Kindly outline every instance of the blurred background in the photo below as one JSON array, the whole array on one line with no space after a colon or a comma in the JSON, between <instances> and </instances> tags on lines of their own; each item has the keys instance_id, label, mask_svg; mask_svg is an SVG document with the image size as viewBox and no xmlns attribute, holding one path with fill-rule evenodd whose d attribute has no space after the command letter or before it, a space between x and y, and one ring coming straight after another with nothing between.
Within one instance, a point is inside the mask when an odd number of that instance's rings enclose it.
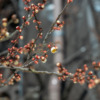
<instances>
[{"instance_id":1,"label":"blurred background","mask_svg":"<svg viewBox=\"0 0 100 100\"><path fill-rule=\"evenodd\" d=\"M74 72L78 68L82 68L84 64L86 64L91 65L92 61L99 61L100 59L100 28L100 0L73 0L75 1L71 4L69 6L65 11L61 18L61 20L65 21L65 24L62 30L53 32L51 37L49 38L47 42L51 41L56 43L59 48L58 52L54 55L50 53L48 54L49 56L48 60L46 64L40 63L36 66L37 71L38 70L57 71L55 64L55 63L59 61L69 70L67 71ZM71 80L67 79L64 81L58 81L57 77L53 76L37 74L22 72L18 72L20 73L22 77L20 82L16 83L12 86L1 87L0 90L0 100L100 100L100 85L99 85L92 89L88 89L86 84L82 85L78 84L74 84ZM56 18L60 12L63 8L66 2L66 0L48 0L45 9L38 14L37 17L40 21L42 21L41 27L43 28L43 32L44 36L48 31L52 23ZM26 14L23 8L24 8L24 4L23 4L22 0L0 0L0 19L4 18L2 17L7 17L9 21L10 20L12 15L15 14L17 15L20 21L19 25L21 25L22 21L22 16ZM36 33L35 26L31 19L31 25L27 26L24 30L23 35L24 35L24 39L23 41L19 41L18 47L22 46L27 43L33 38L36 37ZM11 40L7 40L7 41L0 42L0 54L7 50L7 48L11 46L10 41ZM6 77L6 78L10 75L10 71L8 70L0 69L0 72L4 73L4 77ZM9 27L9 32L12 33L15 29L16 25L12 24ZM100 72L94 72L99 78L100 76ZM41 0L32 0L32 2L37 3ZM25 58L22 57L23 62ZM37 42L39 42L39 43L43 40ZM1 25L1 20L0 23Z\"/></svg>"}]
</instances>

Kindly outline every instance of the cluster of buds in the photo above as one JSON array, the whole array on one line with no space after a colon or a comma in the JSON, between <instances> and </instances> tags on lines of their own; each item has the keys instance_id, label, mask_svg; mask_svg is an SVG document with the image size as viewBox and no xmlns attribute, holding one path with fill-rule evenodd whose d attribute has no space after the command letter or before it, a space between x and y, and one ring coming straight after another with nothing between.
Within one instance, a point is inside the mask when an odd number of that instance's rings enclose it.
<instances>
[{"instance_id":1,"label":"cluster of buds","mask_svg":"<svg viewBox=\"0 0 100 100\"><path fill-rule=\"evenodd\" d=\"M32 56L32 61L36 64L40 63L39 62L40 59L42 63L46 63L47 61L48 55L47 54L47 50L44 50L42 45L41 44L37 46L37 49L36 47L35 40L34 40L32 41L26 45L24 46L24 50L23 51L27 53L31 51L35 53L37 52L38 53L42 52L41 53L40 56L36 54L33 58ZM56 53L58 48L57 47L52 45L53 44L49 44L48 43L47 48L49 48L49 51L50 49L52 53ZM40 49L40 47L41 48L41 52Z\"/></svg>"},{"instance_id":2,"label":"cluster of buds","mask_svg":"<svg viewBox=\"0 0 100 100\"><path fill-rule=\"evenodd\" d=\"M47 62L48 54L47 56L47 51L42 49L41 50L42 56L36 55L34 55L36 56L32 58L32 61L36 64L40 63L39 62L39 58L40 59L42 63L46 63ZM57 47L52 45L53 44L49 44L48 43L47 48L49 48L50 51L51 49L51 53L56 53L58 48ZM38 52L38 48L36 51ZM33 49L35 50L34 47Z\"/></svg>"},{"instance_id":3,"label":"cluster of buds","mask_svg":"<svg viewBox=\"0 0 100 100\"><path fill-rule=\"evenodd\" d=\"M30 52L31 51L35 51L36 45L35 40L33 38L31 41L24 46L23 50L24 54L26 54Z\"/></svg>"},{"instance_id":4,"label":"cluster of buds","mask_svg":"<svg viewBox=\"0 0 100 100\"><path fill-rule=\"evenodd\" d=\"M41 56L41 59L42 63L46 63L47 62L47 58L43 56Z\"/></svg>"},{"instance_id":5,"label":"cluster of buds","mask_svg":"<svg viewBox=\"0 0 100 100\"><path fill-rule=\"evenodd\" d=\"M0 75L0 86L5 83L6 80L3 78L3 74L1 72Z\"/></svg>"},{"instance_id":6,"label":"cluster of buds","mask_svg":"<svg viewBox=\"0 0 100 100\"><path fill-rule=\"evenodd\" d=\"M23 36L21 34L19 37L20 40L23 40Z\"/></svg>"},{"instance_id":7,"label":"cluster of buds","mask_svg":"<svg viewBox=\"0 0 100 100\"><path fill-rule=\"evenodd\" d=\"M2 39L9 37L10 34L9 33L7 29L5 28L1 28L0 31L0 40L4 40Z\"/></svg>"},{"instance_id":8,"label":"cluster of buds","mask_svg":"<svg viewBox=\"0 0 100 100\"><path fill-rule=\"evenodd\" d=\"M48 54L47 56L46 52L43 56L35 55L36 56L32 58L32 61L36 64L40 63L39 62L39 59L42 63L46 63L47 61Z\"/></svg>"},{"instance_id":9,"label":"cluster of buds","mask_svg":"<svg viewBox=\"0 0 100 100\"><path fill-rule=\"evenodd\" d=\"M21 66L21 63L19 61L20 57L21 56L17 55L14 56L11 55L6 58L2 57L0 60L0 62L3 64L1 65L7 66L11 66L9 65L16 66Z\"/></svg>"},{"instance_id":10,"label":"cluster of buds","mask_svg":"<svg viewBox=\"0 0 100 100\"><path fill-rule=\"evenodd\" d=\"M38 55L34 55L36 56L32 58L32 61L36 64L40 63L39 62L40 56Z\"/></svg>"},{"instance_id":11,"label":"cluster of buds","mask_svg":"<svg viewBox=\"0 0 100 100\"><path fill-rule=\"evenodd\" d=\"M2 25L3 27L7 27L7 18L3 18L2 21Z\"/></svg>"},{"instance_id":12,"label":"cluster of buds","mask_svg":"<svg viewBox=\"0 0 100 100\"><path fill-rule=\"evenodd\" d=\"M45 5L41 3L38 3L39 10L40 9L44 9Z\"/></svg>"},{"instance_id":13,"label":"cluster of buds","mask_svg":"<svg viewBox=\"0 0 100 100\"><path fill-rule=\"evenodd\" d=\"M9 48L8 49L9 55L13 54L14 55L12 56L16 56L14 54L18 53L21 54L23 54L23 51L26 49L23 47L18 47L20 48L15 47L15 46L18 42L18 38L19 39L23 40L23 36L21 35L19 35L17 39L13 40L11 40L11 42L14 46L13 47Z\"/></svg>"},{"instance_id":14,"label":"cluster of buds","mask_svg":"<svg viewBox=\"0 0 100 100\"><path fill-rule=\"evenodd\" d=\"M8 83L8 85L13 85L14 83L14 81L19 82L21 80L21 76L19 74L15 74L10 80Z\"/></svg>"},{"instance_id":15,"label":"cluster of buds","mask_svg":"<svg viewBox=\"0 0 100 100\"><path fill-rule=\"evenodd\" d=\"M18 24L19 23L19 19L18 19L16 14L13 14L12 16L12 20L14 24Z\"/></svg>"},{"instance_id":16,"label":"cluster of buds","mask_svg":"<svg viewBox=\"0 0 100 100\"><path fill-rule=\"evenodd\" d=\"M81 85L85 83L85 79L86 71L81 69L77 69L75 73L74 73L72 78L70 79L75 83L80 83Z\"/></svg>"},{"instance_id":17,"label":"cluster of buds","mask_svg":"<svg viewBox=\"0 0 100 100\"><path fill-rule=\"evenodd\" d=\"M28 4L32 1L30 0L23 0L24 4L25 2L26 7L24 7L25 11L32 11L32 13L31 17L35 17L35 20L33 20L33 23L37 23L36 27L35 25L36 30L39 30L39 32L37 36L38 37L41 39L43 35L42 30L42 28L40 28L41 21L37 20L37 17L36 19L35 14L37 14L40 10L44 9L46 1L47 0L43 0L43 3L39 3L36 5L32 3L31 5ZM24 16L22 17L23 21L24 19L25 25L29 25L31 23L28 21L26 21L26 17Z\"/></svg>"},{"instance_id":18,"label":"cluster of buds","mask_svg":"<svg viewBox=\"0 0 100 100\"><path fill-rule=\"evenodd\" d=\"M13 15L12 16L10 21L9 22L7 18L3 18L2 21L2 25L0 27L0 40L4 39L5 38L10 36L8 35L10 35L8 31L7 26L9 26L9 24L14 23L14 24L18 24L19 22L19 20L15 14Z\"/></svg>"},{"instance_id":19,"label":"cluster of buds","mask_svg":"<svg viewBox=\"0 0 100 100\"><path fill-rule=\"evenodd\" d=\"M43 0L43 3L39 3L36 5L32 3L30 7L29 4L31 1L32 0L23 0L23 1L26 6L25 8L24 6L25 11L29 11L32 10L33 12L33 17L34 15L34 14L38 13L40 10L44 9L46 1L47 0Z\"/></svg>"},{"instance_id":20,"label":"cluster of buds","mask_svg":"<svg viewBox=\"0 0 100 100\"><path fill-rule=\"evenodd\" d=\"M2 80L3 75L0 73L0 80Z\"/></svg>"},{"instance_id":21,"label":"cluster of buds","mask_svg":"<svg viewBox=\"0 0 100 100\"><path fill-rule=\"evenodd\" d=\"M22 16L23 22L24 20L25 25L30 25L30 22L28 21L26 21L26 16Z\"/></svg>"},{"instance_id":22,"label":"cluster of buds","mask_svg":"<svg viewBox=\"0 0 100 100\"><path fill-rule=\"evenodd\" d=\"M85 69L77 69L75 73L74 73L72 78L70 79L73 80L74 83L80 83L81 85L85 83L86 77L86 71L88 71L88 67L85 63L84 68Z\"/></svg>"},{"instance_id":23,"label":"cluster of buds","mask_svg":"<svg viewBox=\"0 0 100 100\"><path fill-rule=\"evenodd\" d=\"M2 26L0 28L0 40L1 40L9 36L9 33L7 29L7 18L3 18L2 21Z\"/></svg>"},{"instance_id":24,"label":"cluster of buds","mask_svg":"<svg viewBox=\"0 0 100 100\"><path fill-rule=\"evenodd\" d=\"M15 40L11 40L12 45L13 44L17 44L18 42L18 40L16 38Z\"/></svg>"},{"instance_id":25,"label":"cluster of buds","mask_svg":"<svg viewBox=\"0 0 100 100\"><path fill-rule=\"evenodd\" d=\"M99 70L100 68L100 62L96 63L97 62L93 61L92 64L95 70Z\"/></svg>"},{"instance_id":26,"label":"cluster of buds","mask_svg":"<svg viewBox=\"0 0 100 100\"><path fill-rule=\"evenodd\" d=\"M20 31L18 32L21 33L22 31L22 29L18 26L16 26L16 30Z\"/></svg>"},{"instance_id":27,"label":"cluster of buds","mask_svg":"<svg viewBox=\"0 0 100 100\"><path fill-rule=\"evenodd\" d=\"M6 62L8 62L4 64L9 65L10 64L14 65L17 64L15 65L19 64L17 59L17 62L15 58L17 53L18 56L18 52L20 54L24 53L25 54L31 52L33 52L35 50L36 46L36 45L32 39L32 41L28 43L23 47L17 48L18 47L13 47L8 49L9 55L6 59L7 59ZM29 4L31 1L32 0L24 0L22 1L26 4L24 5L27 5L25 8L26 11L32 10L33 14L38 13L38 11L44 8L44 4L46 3L46 0L43 0L43 3L38 3L38 5L33 4L32 3L30 7ZM11 41L12 44L13 42L14 46L17 42L18 44L18 39L21 39L22 41L23 37L22 35L18 35L18 38L14 40ZM30 24L30 22L26 20L26 17L24 16L21 18L24 20L24 24L23 25L25 26ZM22 28L18 26L17 25L16 30L18 30L19 34L20 33L22 32ZM16 15L13 15L12 18L13 21L17 20L16 19ZM38 35L38 37L42 38L42 33L40 32ZM41 23L41 22L36 20L36 22L39 26ZM5 62L4 59L0 61L4 62L3 63ZM43 57L42 56L42 60L43 62ZM45 60L44 60L45 63L47 61ZM38 63L36 60L35 63ZM38 29L41 31L40 28ZM33 15L32 17L34 17Z\"/></svg>"},{"instance_id":28,"label":"cluster of buds","mask_svg":"<svg viewBox=\"0 0 100 100\"><path fill-rule=\"evenodd\" d=\"M58 68L58 73L60 73L62 75L57 78L60 80L62 80L60 79L65 80L67 78L70 73L69 74L68 70L62 67L61 63L57 63L56 65Z\"/></svg>"},{"instance_id":29,"label":"cluster of buds","mask_svg":"<svg viewBox=\"0 0 100 100\"><path fill-rule=\"evenodd\" d=\"M12 15L11 19L8 23L8 19L7 18L3 18L2 21L2 25L0 27L0 40L2 40L7 37L9 37L9 35L10 35L8 31L7 26L9 26L10 23L18 24L19 22L19 20L15 14L13 15Z\"/></svg>"},{"instance_id":30,"label":"cluster of buds","mask_svg":"<svg viewBox=\"0 0 100 100\"><path fill-rule=\"evenodd\" d=\"M35 39L33 39L23 47L18 48L14 46L10 48L8 48L9 55L5 58L3 56L1 59L1 63L6 66L8 66L13 65L11 66L15 65L13 66L19 66L22 64L19 62L20 58L20 54L29 54L29 52L35 53L40 52L40 48L36 46ZM33 60L35 64L38 64L39 60L40 59L42 63L46 63L48 55L47 56L47 52L45 49L44 51L42 47L41 50L41 54L42 52L41 56L35 55L36 56L32 58L32 62ZM53 46L49 45L51 46L50 48L48 44L48 48L51 49L51 52L54 53L57 51L57 47L55 46ZM11 41L14 42L14 41L15 40Z\"/></svg>"},{"instance_id":31,"label":"cluster of buds","mask_svg":"<svg viewBox=\"0 0 100 100\"><path fill-rule=\"evenodd\" d=\"M41 39L42 39L43 35L42 31L44 30L40 27L41 21L35 19L34 21L33 19L33 23L37 23L36 27L35 25L36 30L40 31L39 32L37 36Z\"/></svg>"},{"instance_id":32,"label":"cluster of buds","mask_svg":"<svg viewBox=\"0 0 100 100\"><path fill-rule=\"evenodd\" d=\"M97 84L100 84L100 79L96 78L94 79L90 79L89 81L88 88L90 89L94 88Z\"/></svg>"},{"instance_id":33,"label":"cluster of buds","mask_svg":"<svg viewBox=\"0 0 100 100\"><path fill-rule=\"evenodd\" d=\"M51 53L56 53L58 49L58 47L56 46L51 45L53 44L49 44L46 46L50 49Z\"/></svg>"},{"instance_id":34,"label":"cluster of buds","mask_svg":"<svg viewBox=\"0 0 100 100\"><path fill-rule=\"evenodd\" d=\"M26 17L24 15L22 18L25 23L25 25L30 25L30 22L28 21L26 21Z\"/></svg>"},{"instance_id":35,"label":"cluster of buds","mask_svg":"<svg viewBox=\"0 0 100 100\"><path fill-rule=\"evenodd\" d=\"M61 30L62 29L64 25L64 21L60 22L62 21L57 20L56 25L58 25L52 28L55 30Z\"/></svg>"},{"instance_id":36,"label":"cluster of buds","mask_svg":"<svg viewBox=\"0 0 100 100\"><path fill-rule=\"evenodd\" d=\"M2 86L2 84L6 86L9 85L13 85L15 81L18 82L20 81L21 77L20 75L16 73L15 75L14 73L14 75L7 84L6 81L6 79L3 79L3 76L0 72L0 86Z\"/></svg>"},{"instance_id":37,"label":"cluster of buds","mask_svg":"<svg viewBox=\"0 0 100 100\"><path fill-rule=\"evenodd\" d=\"M69 3L73 2L73 0L67 0L67 3Z\"/></svg>"},{"instance_id":38,"label":"cluster of buds","mask_svg":"<svg viewBox=\"0 0 100 100\"><path fill-rule=\"evenodd\" d=\"M32 1L30 0L23 0L24 4L27 5Z\"/></svg>"},{"instance_id":39,"label":"cluster of buds","mask_svg":"<svg viewBox=\"0 0 100 100\"><path fill-rule=\"evenodd\" d=\"M31 4L31 9L33 10L32 14L33 12L33 15L37 13L41 10L44 9L45 5L44 3L38 3L37 5L33 4Z\"/></svg>"},{"instance_id":40,"label":"cluster of buds","mask_svg":"<svg viewBox=\"0 0 100 100\"><path fill-rule=\"evenodd\" d=\"M36 23L40 25L41 23L41 21L35 20L33 20L33 23Z\"/></svg>"},{"instance_id":41,"label":"cluster of buds","mask_svg":"<svg viewBox=\"0 0 100 100\"><path fill-rule=\"evenodd\" d=\"M18 48L14 46L10 48L8 48L9 55L8 53L7 57L1 57L0 59L0 63L1 63L5 66L10 66L11 65L16 66L20 66L22 64L18 61L20 60L20 55L18 55L23 53L23 48L22 47Z\"/></svg>"},{"instance_id":42,"label":"cluster of buds","mask_svg":"<svg viewBox=\"0 0 100 100\"><path fill-rule=\"evenodd\" d=\"M56 65L58 68L58 72L61 74L60 77L57 78L60 79L65 80L68 76L73 82L74 83L78 83L82 85L87 82L88 86L89 89L90 87L90 89L95 87L96 85L100 83L100 79L98 79L96 75L94 75L92 71L88 71L88 67L85 63L84 68L85 69L76 69L76 72L74 74L67 71L67 69L63 68L61 64L62 63L57 63Z\"/></svg>"}]
</instances>

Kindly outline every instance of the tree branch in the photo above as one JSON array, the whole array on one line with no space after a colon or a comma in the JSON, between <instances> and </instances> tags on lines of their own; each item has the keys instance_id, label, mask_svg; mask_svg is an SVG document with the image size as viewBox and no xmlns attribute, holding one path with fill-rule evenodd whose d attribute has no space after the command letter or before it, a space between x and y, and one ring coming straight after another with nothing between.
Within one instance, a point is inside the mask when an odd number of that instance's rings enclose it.
<instances>
[{"instance_id":1,"label":"tree branch","mask_svg":"<svg viewBox=\"0 0 100 100\"><path fill-rule=\"evenodd\" d=\"M47 33L43 41L43 45L44 43L45 45L46 41L53 31L53 28L56 24L57 20L59 20L59 19L64 12L67 7L68 7L70 3L67 4L67 2L65 6L63 9L56 19L54 23L51 25L50 29Z\"/></svg>"},{"instance_id":2,"label":"tree branch","mask_svg":"<svg viewBox=\"0 0 100 100\"><path fill-rule=\"evenodd\" d=\"M10 39L20 31L16 30L11 34L11 35L6 38L5 38L1 40L0 41L1 42L2 42L6 41ZM32 16L28 18L27 21L30 21L33 17ZM25 26L26 25L21 24L23 25L19 28L23 29Z\"/></svg>"},{"instance_id":3,"label":"tree branch","mask_svg":"<svg viewBox=\"0 0 100 100\"><path fill-rule=\"evenodd\" d=\"M8 50L6 50L2 52L1 51L0 56L1 56L8 53Z\"/></svg>"},{"instance_id":4,"label":"tree branch","mask_svg":"<svg viewBox=\"0 0 100 100\"><path fill-rule=\"evenodd\" d=\"M17 67L10 67L0 66L0 69L15 69L21 71L25 71L34 73L38 74L42 74L55 75L60 76L63 75L55 72L42 71L38 71L34 69L27 68Z\"/></svg>"}]
</instances>

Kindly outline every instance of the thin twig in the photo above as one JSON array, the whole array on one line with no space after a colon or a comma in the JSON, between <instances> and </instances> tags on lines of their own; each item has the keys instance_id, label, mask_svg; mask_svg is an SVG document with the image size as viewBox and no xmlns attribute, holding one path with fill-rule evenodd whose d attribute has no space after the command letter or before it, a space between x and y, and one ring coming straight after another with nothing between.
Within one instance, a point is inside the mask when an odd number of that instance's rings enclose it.
<instances>
[{"instance_id":1,"label":"thin twig","mask_svg":"<svg viewBox=\"0 0 100 100\"><path fill-rule=\"evenodd\" d=\"M22 71L31 72L37 74L46 74L51 75L62 76L62 74L55 72L42 71L38 71L34 69L30 68L26 68L18 67L10 67L0 66L0 68L7 69L13 69L17 70L13 73L16 73L16 71Z\"/></svg>"},{"instance_id":2,"label":"thin twig","mask_svg":"<svg viewBox=\"0 0 100 100\"><path fill-rule=\"evenodd\" d=\"M10 67L0 66L0 70L1 68L4 69L15 69L14 73L11 75L5 83L1 85L1 87L8 83L14 75L16 73L19 71L30 72L37 74L46 74L51 75L62 76L62 74L55 72L42 71L38 71L34 69L27 68L17 67Z\"/></svg>"},{"instance_id":3,"label":"thin twig","mask_svg":"<svg viewBox=\"0 0 100 100\"><path fill-rule=\"evenodd\" d=\"M16 30L11 34L11 35L6 38L5 38L1 40L0 41L1 42L2 42L6 41L10 39L14 36L20 31ZM27 21L30 21L33 17L32 16L28 18ZM25 26L23 25L19 28L23 29Z\"/></svg>"},{"instance_id":4,"label":"thin twig","mask_svg":"<svg viewBox=\"0 0 100 100\"><path fill-rule=\"evenodd\" d=\"M53 28L56 24L57 20L59 20L59 19L64 12L67 7L68 7L70 3L67 4L67 2L65 6L63 9L56 19L55 22L51 25L50 29L47 33L43 41L43 45L44 43L45 45L47 38L48 40L49 34L50 36L53 31Z\"/></svg>"},{"instance_id":5,"label":"thin twig","mask_svg":"<svg viewBox=\"0 0 100 100\"><path fill-rule=\"evenodd\" d=\"M6 50L2 52L1 51L0 56L4 55L8 53L8 50Z\"/></svg>"}]
</instances>

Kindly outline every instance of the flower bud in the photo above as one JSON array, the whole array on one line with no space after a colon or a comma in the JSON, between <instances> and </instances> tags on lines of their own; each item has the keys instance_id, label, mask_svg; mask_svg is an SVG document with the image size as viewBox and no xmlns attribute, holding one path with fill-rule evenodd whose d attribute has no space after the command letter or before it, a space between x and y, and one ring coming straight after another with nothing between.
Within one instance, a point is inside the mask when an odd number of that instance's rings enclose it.
<instances>
[{"instance_id":1,"label":"flower bud","mask_svg":"<svg viewBox=\"0 0 100 100\"><path fill-rule=\"evenodd\" d=\"M52 47L51 50L52 53L56 53L57 51L57 47Z\"/></svg>"}]
</instances>

